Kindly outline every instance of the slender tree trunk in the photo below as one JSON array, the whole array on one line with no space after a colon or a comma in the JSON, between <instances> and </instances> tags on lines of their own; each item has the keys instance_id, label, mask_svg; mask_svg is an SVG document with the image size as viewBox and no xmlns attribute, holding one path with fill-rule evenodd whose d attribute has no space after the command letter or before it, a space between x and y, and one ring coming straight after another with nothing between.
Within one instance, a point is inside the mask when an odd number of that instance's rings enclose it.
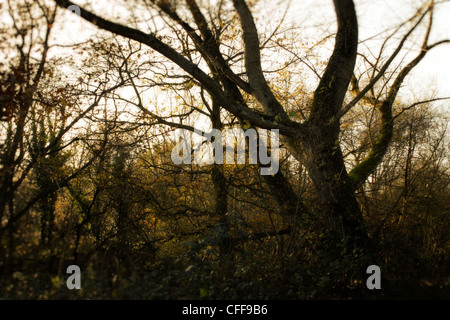
<instances>
[{"instance_id":1,"label":"slender tree trunk","mask_svg":"<svg viewBox=\"0 0 450 320\"><path fill-rule=\"evenodd\" d=\"M218 218L218 222L216 226L216 230L219 242L219 251L221 257L227 257L232 252L233 248L233 242L229 232L229 224L227 219L228 207L227 198L228 200L227 180L223 173L221 165L214 164L212 170L212 179L214 187L215 197L215 214Z\"/></svg>"},{"instance_id":2,"label":"slender tree trunk","mask_svg":"<svg viewBox=\"0 0 450 320\"><path fill-rule=\"evenodd\" d=\"M216 226L216 235L218 236L220 257L227 258L233 250L233 242L229 232L230 230L227 217L228 209L228 181L224 174L222 165L214 163L212 167L211 176L214 188L215 204L215 214L218 218L218 222ZM220 104L213 99L211 121L214 129L222 130L223 126L220 117ZM212 156L216 157L215 152Z\"/></svg>"}]
</instances>

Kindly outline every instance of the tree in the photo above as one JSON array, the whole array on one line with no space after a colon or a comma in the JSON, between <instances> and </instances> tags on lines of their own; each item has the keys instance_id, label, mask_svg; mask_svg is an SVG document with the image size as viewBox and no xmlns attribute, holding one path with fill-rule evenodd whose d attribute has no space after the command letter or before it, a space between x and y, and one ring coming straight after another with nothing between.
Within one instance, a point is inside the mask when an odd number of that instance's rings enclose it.
<instances>
[{"instance_id":1,"label":"tree","mask_svg":"<svg viewBox=\"0 0 450 320\"><path fill-rule=\"evenodd\" d=\"M438 288L446 276L447 255L448 166L446 117L433 111L433 104L448 98L429 95L408 99L402 91L412 70L435 48L450 41L445 39L431 43L434 17L442 2L424 0L405 21L377 35L378 43L360 37L357 11L365 5L348 0L331 0L337 24L311 42L299 21L285 22L292 9L287 1L285 12L261 16L263 1L228 0L212 1L175 1L141 0L114 3L129 13L128 18L110 15L97 3L80 7L66 0L46 1L12 0L0 10L10 18L1 47L5 62L1 65L0 102L0 253L1 295L19 297L51 297L116 298L120 297L221 298L320 298L415 295L407 285L394 288L398 282L410 280L420 288ZM181 128L195 137L194 149L209 148L217 133L232 128L254 131L257 138L264 128L281 132L280 170L272 175L261 175L262 161L255 163L175 163L172 158L178 141L173 132ZM59 45L68 16L98 30L93 38L76 44ZM80 265L88 280L82 292L70 294L62 290L60 278L66 263ZM383 273L383 293L366 291L364 276L368 265L377 264ZM274 145L258 139L257 149L273 150ZM206 140L195 139L200 132Z\"/></svg>"},{"instance_id":2,"label":"tree","mask_svg":"<svg viewBox=\"0 0 450 320\"><path fill-rule=\"evenodd\" d=\"M333 53L328 60L327 65L314 94L308 118L300 123L290 117L271 89L262 68L259 35L249 6L244 0L233 0L233 6L238 14L242 30L242 42L244 49L244 71L247 81L234 72L220 50L220 36L217 32L220 21L207 20L196 1L186 1L185 5L193 17L188 18L178 15L182 5L160 0L143 2L149 7L158 9L189 37L198 53L207 64L210 71L205 71L201 65L192 61L175 46L167 43L154 32L149 33L105 19L81 7L81 17L100 28L150 47L180 68L194 79L196 83L207 91L211 99L233 115L258 127L269 129L279 129L286 145L297 160L305 165L317 191L321 211L329 217L335 231L353 247L369 242L363 216L355 195L356 189L361 186L380 164L389 146L393 132L392 108L402 84L409 73L425 56L433 48L449 40L444 40L430 45L428 41L433 19L434 1L425 3L411 20L414 24L384 64L379 66L381 58L375 62L373 74L363 89L353 86L354 98L346 105L344 101L355 70L358 52L358 23L354 3L350 0L334 0L334 5L338 24ZM360 163L348 170L345 165L339 139L341 118L359 102L367 99L375 101L374 106L381 115L382 125L372 149ZM419 54L396 74L393 81L384 86L385 97L371 97L370 93L379 82L400 52L405 42L428 15L429 22ZM253 96L262 108L262 112L248 106L243 97L243 93ZM297 200L292 194L292 198L278 199L287 203L284 207L286 211L295 211ZM75 4L69 1L57 0L59 6L65 8Z\"/></svg>"},{"instance_id":3,"label":"tree","mask_svg":"<svg viewBox=\"0 0 450 320\"><path fill-rule=\"evenodd\" d=\"M7 11L10 17L10 26L2 37L8 59L2 64L2 74L7 75L2 86L2 112L6 113L0 124L2 139L2 148L0 154L0 230L2 266L7 274L14 259L15 235L23 218L35 209L40 215L41 245L52 248L51 240L54 227L55 207L58 192L68 185L76 176L89 166L101 154L101 148L89 158L75 166L69 161L72 155L68 149L76 142L83 140L81 136L68 137L75 125L98 105L103 97L112 89L101 85L91 90L98 95L86 107L79 98L90 94L78 83L67 84L63 82L61 73L58 69L65 59L50 58L52 26L56 16L57 6L46 7L43 3L36 1L8 2L7 8L1 8Z\"/></svg>"}]
</instances>

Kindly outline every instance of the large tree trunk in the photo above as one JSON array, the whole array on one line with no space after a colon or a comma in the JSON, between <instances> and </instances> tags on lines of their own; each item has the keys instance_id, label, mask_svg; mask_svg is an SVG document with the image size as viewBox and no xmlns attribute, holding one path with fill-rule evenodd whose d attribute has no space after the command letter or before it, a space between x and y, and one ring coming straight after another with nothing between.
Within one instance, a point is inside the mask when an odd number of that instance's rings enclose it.
<instances>
[{"instance_id":1,"label":"large tree trunk","mask_svg":"<svg viewBox=\"0 0 450 320\"><path fill-rule=\"evenodd\" d=\"M367 245L368 237L364 227L362 214L346 169L339 141L340 124L337 115L342 108L343 102L351 80L356 60L358 41L358 25L353 0L334 0L335 7L338 20L338 31L336 37L335 47L326 69L314 94L310 117L308 121L309 133L303 140L309 174L317 190L321 210L327 215L332 223L333 230L337 232L345 242L347 248L356 247L363 247Z\"/></svg>"},{"instance_id":2,"label":"large tree trunk","mask_svg":"<svg viewBox=\"0 0 450 320\"><path fill-rule=\"evenodd\" d=\"M342 153L338 143L338 127L322 127L315 129L315 133L307 138L304 143L308 161L307 164L309 174L316 188L320 207L323 214L325 214L330 222L331 229L335 231L345 242L349 248L354 247L365 247L368 243L368 236L364 226L363 216L345 167Z\"/></svg>"}]
</instances>

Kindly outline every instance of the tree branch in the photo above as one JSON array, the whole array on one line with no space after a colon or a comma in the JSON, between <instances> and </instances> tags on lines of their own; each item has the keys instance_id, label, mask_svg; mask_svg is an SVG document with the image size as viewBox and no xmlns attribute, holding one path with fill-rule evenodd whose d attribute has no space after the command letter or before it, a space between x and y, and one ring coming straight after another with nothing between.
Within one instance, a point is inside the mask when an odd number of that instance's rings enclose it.
<instances>
[{"instance_id":1,"label":"tree branch","mask_svg":"<svg viewBox=\"0 0 450 320\"><path fill-rule=\"evenodd\" d=\"M377 75L373 77L371 81L365 86L353 100L344 107L342 109L337 115L335 121L339 120L343 116L361 100L378 81L385 73L390 65L400 52L404 44L409 37L413 32L420 24L425 16L429 12L430 8L428 8L421 16L417 23L414 25L402 39L396 49L389 58L386 62L381 68Z\"/></svg>"},{"instance_id":2,"label":"tree branch","mask_svg":"<svg viewBox=\"0 0 450 320\"><path fill-rule=\"evenodd\" d=\"M431 1L431 5L427 10L430 16L430 19L421 49L420 53L400 71L389 90L387 96L386 100L383 101L379 109L381 116L381 128L376 142L374 143L370 152L364 160L348 173L352 183L352 184L355 189L361 185L379 165L387 151L394 131L394 119L392 109L394 103L402 84L407 76L419 63L427 55L427 44L432 25L433 15L433 1ZM424 18L422 16L419 22Z\"/></svg>"},{"instance_id":3,"label":"tree branch","mask_svg":"<svg viewBox=\"0 0 450 320\"><path fill-rule=\"evenodd\" d=\"M311 111L310 120L322 122L332 118L341 109L343 101L351 80L353 73L357 55L358 37L358 24L354 4L352 0L334 0L334 4L338 23L338 29L335 42L335 46L319 85L315 91Z\"/></svg>"},{"instance_id":4,"label":"tree branch","mask_svg":"<svg viewBox=\"0 0 450 320\"><path fill-rule=\"evenodd\" d=\"M230 98L213 79L209 76L195 64L187 59L171 47L164 43L153 33L148 34L136 29L130 28L126 26L106 20L79 6L81 17L102 29L146 45L158 52L176 64L182 69L203 85L207 91L219 101L225 109L236 116L264 129L279 129L280 134L293 137L300 137L305 135L306 131L304 126L300 124L290 120L283 123L275 122L273 118L236 103L234 99ZM66 0L55 0L60 7L67 8L74 4L70 1Z\"/></svg>"},{"instance_id":5,"label":"tree branch","mask_svg":"<svg viewBox=\"0 0 450 320\"><path fill-rule=\"evenodd\" d=\"M243 40L245 48L244 56L246 69L250 85L257 99L262 105L266 113L280 118L281 121L288 120L290 119L283 107L274 95L267 82L263 73L261 63L260 45L256 26L250 10L244 0L233 0L234 6L239 14L243 31Z\"/></svg>"},{"instance_id":6,"label":"tree branch","mask_svg":"<svg viewBox=\"0 0 450 320\"><path fill-rule=\"evenodd\" d=\"M432 102L446 100L450 100L450 97L442 97L440 98L435 98L422 101L414 103L411 105L407 107L402 109L399 113L395 115L393 119L395 120L397 118L406 111L411 109L417 106L422 104L426 104Z\"/></svg>"}]
</instances>

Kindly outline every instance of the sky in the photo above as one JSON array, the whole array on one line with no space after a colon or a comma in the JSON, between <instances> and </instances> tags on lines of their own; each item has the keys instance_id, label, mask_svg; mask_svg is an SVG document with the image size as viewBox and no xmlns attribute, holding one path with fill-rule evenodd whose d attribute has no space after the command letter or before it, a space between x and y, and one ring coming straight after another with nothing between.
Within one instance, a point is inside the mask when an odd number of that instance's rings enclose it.
<instances>
[{"instance_id":1,"label":"sky","mask_svg":"<svg viewBox=\"0 0 450 320\"><path fill-rule=\"evenodd\" d=\"M445 44L431 50L424 59L412 72L408 80L411 89L417 92L426 94L430 87L437 90L437 95L444 97L450 97L450 44ZM367 2L368 8L361 11L363 24L361 30L362 35L373 33L371 26L380 21L386 20L395 22L400 21L406 16L410 16L411 1L401 0L390 1L384 0L376 0L371 2ZM445 39L450 39L450 3L438 5L435 14L432 32L430 36L430 43ZM417 39L422 42L422 37Z\"/></svg>"},{"instance_id":2,"label":"sky","mask_svg":"<svg viewBox=\"0 0 450 320\"><path fill-rule=\"evenodd\" d=\"M430 97L434 94L439 97L450 97L450 43L431 50L424 59L412 72L406 80L401 92L402 96L419 97ZM367 39L390 27L395 26L409 18L414 13L417 6L423 0L355 0L359 23L360 40ZM336 20L332 0L292 0L288 13L288 18L303 26L306 34L319 36L335 28ZM70 42L82 41L95 34L96 28L72 14L65 17L65 23L59 25L64 35L64 40ZM431 36L431 42L444 39L450 39L450 2L439 5L435 12L435 19ZM260 0L259 6L263 6L270 16L265 17L269 22L273 14L283 14L284 6L277 3L286 3L286 1ZM118 21L125 20L127 13L118 6L109 6L103 10L97 11L101 16L106 12L111 13ZM438 102L445 108L450 105L450 102ZM412 36L411 40L422 41L419 36ZM369 46L377 46L376 41L370 41ZM412 46L411 42L404 47ZM330 54L325 51L324 55ZM398 42L393 42L394 46Z\"/></svg>"},{"instance_id":3,"label":"sky","mask_svg":"<svg viewBox=\"0 0 450 320\"><path fill-rule=\"evenodd\" d=\"M418 3L424 2L417 0L356 0L355 4L358 17L360 40L367 39L388 28L396 25L410 17L414 13ZM430 51L424 59L411 73L410 77L405 81L407 90L403 89L402 93L405 95L409 94L418 95L424 94L429 96L430 90L436 90L436 95L442 97L450 97L450 44L445 44ZM335 19L332 0L292 0L290 11L295 21L304 21L305 25L311 27L311 29L335 25ZM450 2L439 4L435 12L434 22L430 42L446 39L450 39ZM422 38L412 35L411 40L421 41Z\"/></svg>"}]
</instances>

